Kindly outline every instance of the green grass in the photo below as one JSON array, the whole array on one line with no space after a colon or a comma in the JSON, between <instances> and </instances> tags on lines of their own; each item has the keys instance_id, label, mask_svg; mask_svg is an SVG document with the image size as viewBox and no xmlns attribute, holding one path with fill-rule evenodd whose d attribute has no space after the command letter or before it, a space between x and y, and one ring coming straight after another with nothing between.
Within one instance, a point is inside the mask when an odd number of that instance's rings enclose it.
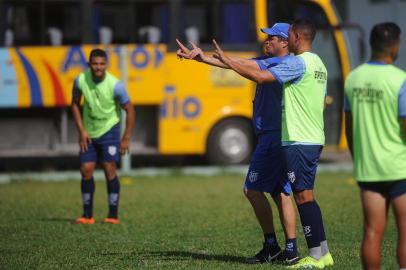
<instances>
[{"instance_id":1,"label":"green grass","mask_svg":"<svg viewBox=\"0 0 406 270\"><path fill-rule=\"evenodd\" d=\"M94 225L74 225L71 221L81 214L80 184L76 181L62 182L35 182L23 181L0 185L0 269L146 269L150 268L169 269L269 269L270 265L248 266L243 263L245 257L252 255L262 246L262 235L251 208L242 192L243 176L190 177L186 176L172 176L168 177L141 178L123 182L120 209L121 225L106 225L99 222ZM359 255L359 247L361 239L362 219L358 190L350 174L318 174L316 194L323 213L329 245L337 264L330 269L361 269ZM397 265L395 260L396 230L391 213L383 250L383 269L396 269ZM107 211L107 204L105 183L98 181L96 185L95 203L95 217L98 222L103 219ZM298 229L299 250L306 254L306 247L302 231ZM277 217L275 221L279 242L283 244L283 234ZM281 266L272 266L271 269L285 269Z\"/></svg>"}]
</instances>

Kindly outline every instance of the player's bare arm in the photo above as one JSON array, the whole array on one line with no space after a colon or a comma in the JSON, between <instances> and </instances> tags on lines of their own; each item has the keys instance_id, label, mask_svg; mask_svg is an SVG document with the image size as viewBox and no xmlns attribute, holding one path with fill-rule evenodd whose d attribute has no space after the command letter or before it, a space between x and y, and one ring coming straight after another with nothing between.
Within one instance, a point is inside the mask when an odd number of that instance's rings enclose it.
<instances>
[{"instance_id":1,"label":"player's bare arm","mask_svg":"<svg viewBox=\"0 0 406 270\"><path fill-rule=\"evenodd\" d=\"M120 154L122 154L129 153L129 151L131 140L132 131L134 127L135 119L135 112L134 108L131 103L132 102L129 102L121 106L122 108L126 113L126 124L123 136L120 143Z\"/></svg>"},{"instance_id":2,"label":"player's bare arm","mask_svg":"<svg viewBox=\"0 0 406 270\"><path fill-rule=\"evenodd\" d=\"M190 42L192 49L189 49L177 39L176 40L179 46L179 50L177 52L178 57L191 60L195 60L201 62L214 66L227 69L231 68L218 59L212 56L205 54L202 49L197 46L192 42ZM259 70L259 67L254 60L241 58L234 56L229 56L232 60L237 61L243 65L249 66L251 68Z\"/></svg>"},{"instance_id":3,"label":"player's bare arm","mask_svg":"<svg viewBox=\"0 0 406 270\"><path fill-rule=\"evenodd\" d=\"M227 65L236 72L242 76L246 78L259 84L270 82L275 82L276 78L268 71L264 70L260 70L256 64L256 68L252 68L251 66L242 64L239 60L234 60L225 54L224 52L214 39L213 42L215 49L214 57L218 59Z\"/></svg>"},{"instance_id":4,"label":"player's bare arm","mask_svg":"<svg viewBox=\"0 0 406 270\"><path fill-rule=\"evenodd\" d=\"M190 41L189 40L190 45L191 43L192 49L190 49L186 46L178 39L176 39L177 45L178 43L179 48L177 52L177 56L182 59L194 60L197 61L201 62L207 59L204 59L207 57L201 49L192 42Z\"/></svg>"},{"instance_id":5,"label":"player's bare arm","mask_svg":"<svg viewBox=\"0 0 406 270\"><path fill-rule=\"evenodd\" d=\"M182 59L194 60L200 62L219 67L228 69L231 67L229 67L219 60L213 57L206 55L201 48L197 47L193 42L190 42L192 48L191 50L188 48L182 43L177 39L176 40L177 44L178 42L179 49L177 52L177 56Z\"/></svg>"},{"instance_id":6,"label":"player's bare arm","mask_svg":"<svg viewBox=\"0 0 406 270\"><path fill-rule=\"evenodd\" d=\"M345 112L345 130L347 142L351 155L352 157L353 155L353 141L352 118L352 113L350 112ZM406 125L406 122L405 123Z\"/></svg>"},{"instance_id":7,"label":"player's bare arm","mask_svg":"<svg viewBox=\"0 0 406 270\"><path fill-rule=\"evenodd\" d=\"M401 124L403 128L405 136L406 136L406 117L402 117L404 118L401 118Z\"/></svg>"},{"instance_id":8,"label":"player's bare arm","mask_svg":"<svg viewBox=\"0 0 406 270\"><path fill-rule=\"evenodd\" d=\"M79 134L79 140L80 152L84 152L88 150L88 145L91 141L91 139L84 127L81 115L80 108L80 104L81 96L77 96L79 97L73 97L72 99L71 108L75 123L77 127Z\"/></svg>"}]
</instances>

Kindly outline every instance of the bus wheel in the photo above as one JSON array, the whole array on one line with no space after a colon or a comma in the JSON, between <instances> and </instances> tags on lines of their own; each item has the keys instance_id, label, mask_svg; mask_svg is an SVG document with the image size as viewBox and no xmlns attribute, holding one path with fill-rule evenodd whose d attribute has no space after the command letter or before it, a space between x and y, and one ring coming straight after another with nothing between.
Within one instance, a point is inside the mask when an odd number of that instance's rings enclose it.
<instances>
[{"instance_id":1,"label":"bus wheel","mask_svg":"<svg viewBox=\"0 0 406 270\"><path fill-rule=\"evenodd\" d=\"M246 163L249 161L253 148L253 138L251 125L249 121L242 119L229 119L221 122L214 127L209 135L207 147L207 155L208 161L212 164L225 165Z\"/></svg>"}]
</instances>

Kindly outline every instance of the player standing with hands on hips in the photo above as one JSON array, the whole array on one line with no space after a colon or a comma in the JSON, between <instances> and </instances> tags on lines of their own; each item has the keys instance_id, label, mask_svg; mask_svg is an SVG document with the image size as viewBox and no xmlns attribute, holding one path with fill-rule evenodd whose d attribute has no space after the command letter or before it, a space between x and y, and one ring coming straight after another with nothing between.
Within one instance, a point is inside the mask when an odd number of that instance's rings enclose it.
<instances>
[{"instance_id":1,"label":"player standing with hands on hips","mask_svg":"<svg viewBox=\"0 0 406 270\"><path fill-rule=\"evenodd\" d=\"M370 43L372 54L370 61L361 65L351 72L345 83L345 98L344 107L346 123L346 132L348 143L353 159L355 177L359 185L364 217L364 234L361 249L361 256L364 269L373 270L380 269L381 257L381 247L388 216L389 205L393 206L398 232L397 256L399 265L402 270L406 270L406 72L393 65L399 51L401 30L397 24L389 22L375 25L370 34Z\"/></svg>"},{"instance_id":2,"label":"player standing with hands on hips","mask_svg":"<svg viewBox=\"0 0 406 270\"><path fill-rule=\"evenodd\" d=\"M95 221L93 217L93 197L95 189L95 185L93 177L93 173L98 162L102 165L106 178L107 184L109 211L108 216L103 221L106 223L115 224L119 224L118 213L120 186L116 170L121 155L129 152L132 130L134 126L135 116L135 112L122 82L106 71L107 67L107 55L105 51L100 49L95 49L91 51L89 58L89 69L82 73L75 79L72 94L72 103L71 107L73 115L79 134L80 156L81 187L83 206L83 215L75 221L78 224L93 224ZM126 120L124 133L120 141L120 125L121 107L126 113ZM83 96L83 112L81 115L80 106Z\"/></svg>"}]
</instances>

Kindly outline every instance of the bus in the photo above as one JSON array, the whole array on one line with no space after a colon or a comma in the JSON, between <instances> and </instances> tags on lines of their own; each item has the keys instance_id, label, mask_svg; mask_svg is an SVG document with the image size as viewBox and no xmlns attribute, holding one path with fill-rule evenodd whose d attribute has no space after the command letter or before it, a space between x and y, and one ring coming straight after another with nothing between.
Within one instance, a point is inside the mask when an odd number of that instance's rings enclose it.
<instances>
[{"instance_id":1,"label":"bus","mask_svg":"<svg viewBox=\"0 0 406 270\"><path fill-rule=\"evenodd\" d=\"M105 49L109 56L109 71L123 80L137 114L131 149L131 155L193 155L206 156L210 164L239 164L248 162L255 143L251 121L255 84L228 70L177 59L175 38L194 41L205 50L212 50L211 41L214 37L228 53L250 59L261 54L261 44L266 37L260 30L277 22L289 22L297 18L309 18L316 24L318 31L314 45L314 49L324 61L329 72L327 104L325 116L326 144L333 147L342 145L342 117L343 81L350 68L350 56L345 33L340 26L340 19L331 1L325 0L298 1L270 0L62 0L2 0L0 6L0 157L50 157L73 156L78 153L78 135L69 109L74 78L87 67L87 60L90 50L96 47Z\"/></svg>"}]
</instances>

